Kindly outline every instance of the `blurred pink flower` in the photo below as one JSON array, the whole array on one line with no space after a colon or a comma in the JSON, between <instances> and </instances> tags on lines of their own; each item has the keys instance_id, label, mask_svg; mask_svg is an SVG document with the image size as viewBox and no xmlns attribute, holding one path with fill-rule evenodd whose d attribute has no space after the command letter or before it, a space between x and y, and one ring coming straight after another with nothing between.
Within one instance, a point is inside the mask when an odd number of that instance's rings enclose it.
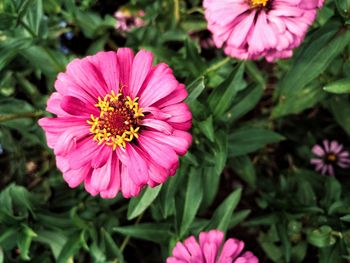
<instances>
[{"instance_id":1,"label":"blurred pink flower","mask_svg":"<svg viewBox=\"0 0 350 263\"><path fill-rule=\"evenodd\" d=\"M202 30L204 31L199 31L189 32L189 36L193 39L198 39L199 43L201 48L205 49L209 49L215 47L215 45L212 34L207 30Z\"/></svg>"},{"instance_id":2,"label":"blurred pink flower","mask_svg":"<svg viewBox=\"0 0 350 263\"><path fill-rule=\"evenodd\" d=\"M343 149L343 145L339 144L338 142L334 140L331 142L327 140L323 140L323 145L316 145L311 149L316 158L311 159L311 164L316 165L315 169L323 174L328 174L332 176L335 176L334 170L334 166L338 166L344 168L350 168L350 159L349 152Z\"/></svg>"},{"instance_id":3,"label":"blurred pink flower","mask_svg":"<svg viewBox=\"0 0 350 263\"><path fill-rule=\"evenodd\" d=\"M66 72L59 74L55 83L56 92L52 94L47 103L47 110L58 117L40 119L39 123L45 131L48 144L54 151L58 168L62 171L65 181L72 187L76 187L83 182L87 191L94 196L99 194L104 198L114 198L120 190L126 198L138 195L142 187L146 185L153 187L164 182L168 176L173 176L179 164L178 155L184 155L189 147L192 137L187 131L191 126L192 116L188 106L182 101L188 96L185 86L177 81L168 65L163 63L153 66L153 54L147 51L139 51L135 57L132 50L128 48L121 48L116 52L103 52L81 59L76 59L68 64Z\"/></svg>"},{"instance_id":4,"label":"blurred pink flower","mask_svg":"<svg viewBox=\"0 0 350 263\"><path fill-rule=\"evenodd\" d=\"M172 256L167 259L167 263L190 263L194 262L199 263L259 263L259 259L250 252L241 253L244 247L244 242L233 238L228 239L223 245L224 237L224 233L218 230L212 230L208 232L201 232L199 236L199 244L193 236L188 238L182 243L178 242L173 250Z\"/></svg>"},{"instance_id":5,"label":"blurred pink flower","mask_svg":"<svg viewBox=\"0 0 350 263\"><path fill-rule=\"evenodd\" d=\"M144 14L145 15L143 10L140 10L135 12L125 8L121 8L121 9L116 12L115 12L114 16L116 19L116 29L121 31L122 32L128 32L135 28L142 27L145 23L143 19Z\"/></svg>"},{"instance_id":6,"label":"blurred pink flower","mask_svg":"<svg viewBox=\"0 0 350 263\"><path fill-rule=\"evenodd\" d=\"M317 13L317 9L323 5L324 0L221 0L204 0L203 5L205 9L205 16L208 22L208 28L213 34L215 43L218 48L224 47L225 53L230 56L241 59L256 59L264 57L271 62L279 58L286 58L291 57L293 53L293 49L299 46L303 40L308 29L315 19Z\"/></svg>"}]
</instances>

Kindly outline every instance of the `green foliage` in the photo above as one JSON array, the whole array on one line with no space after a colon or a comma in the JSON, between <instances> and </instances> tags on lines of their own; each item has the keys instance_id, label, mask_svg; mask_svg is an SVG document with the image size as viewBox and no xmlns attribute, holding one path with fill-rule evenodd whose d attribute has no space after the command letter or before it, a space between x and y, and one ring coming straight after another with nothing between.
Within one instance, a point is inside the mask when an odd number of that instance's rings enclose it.
<instances>
[{"instance_id":1,"label":"green foliage","mask_svg":"<svg viewBox=\"0 0 350 263\"><path fill-rule=\"evenodd\" d=\"M262 61L240 61L226 57L221 49L202 47L199 33L207 28L200 1L136 0L125 1L67 0L2 0L0 4L0 262L165 262L176 242L214 228L224 231L227 237L238 237L264 262L304 262L339 263L350 259L350 245L349 170L337 169L335 178L324 176L310 170L311 146L325 139L336 139L349 150L350 118L350 61L349 0L329 0L293 57L273 64ZM56 167L53 151L48 149L43 132L37 123L37 119L45 115L45 104L52 91L57 74L65 70L67 64L75 58L93 54L101 50L113 50L122 46L153 51L157 62L165 62L169 64L178 80L186 85L189 95L186 100L193 114L193 142L189 151L181 160L180 166L175 175L159 186L145 188L138 197L127 200L120 195L111 201L91 196L81 187L69 189ZM121 7L145 11L145 26L126 32L116 31L114 13Z\"/></svg>"}]
</instances>

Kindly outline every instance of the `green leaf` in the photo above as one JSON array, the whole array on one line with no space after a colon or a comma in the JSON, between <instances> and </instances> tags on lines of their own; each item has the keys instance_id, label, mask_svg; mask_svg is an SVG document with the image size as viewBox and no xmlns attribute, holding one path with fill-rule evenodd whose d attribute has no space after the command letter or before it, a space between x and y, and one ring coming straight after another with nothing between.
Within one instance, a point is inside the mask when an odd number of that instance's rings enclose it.
<instances>
[{"instance_id":1,"label":"green leaf","mask_svg":"<svg viewBox=\"0 0 350 263\"><path fill-rule=\"evenodd\" d=\"M350 136L350 105L348 99L345 97L338 96L334 96L330 101L328 104L330 110L338 124L343 127L343 128Z\"/></svg>"},{"instance_id":2,"label":"green leaf","mask_svg":"<svg viewBox=\"0 0 350 263\"><path fill-rule=\"evenodd\" d=\"M242 189L239 188L230 194L220 205L215 211L209 224L206 228L207 230L214 229L218 229L223 231L225 233L230 223L230 220L232 216L232 214L239 202L241 197Z\"/></svg>"},{"instance_id":3,"label":"green leaf","mask_svg":"<svg viewBox=\"0 0 350 263\"><path fill-rule=\"evenodd\" d=\"M111 235L106 231L102 227L101 232L104 238L105 242L106 249L107 255L110 255L117 259L119 263L123 263L125 262L124 259L122 252L121 253L120 249L114 241Z\"/></svg>"},{"instance_id":4,"label":"green leaf","mask_svg":"<svg viewBox=\"0 0 350 263\"><path fill-rule=\"evenodd\" d=\"M187 86L187 89L189 94L185 101L186 103L190 104L198 98L204 90L205 89L204 78L202 75L201 77L200 77Z\"/></svg>"},{"instance_id":5,"label":"green leaf","mask_svg":"<svg viewBox=\"0 0 350 263\"><path fill-rule=\"evenodd\" d=\"M0 263L3 263L4 261L4 253L2 248L0 245Z\"/></svg>"},{"instance_id":6,"label":"green leaf","mask_svg":"<svg viewBox=\"0 0 350 263\"><path fill-rule=\"evenodd\" d=\"M4 41L0 42L0 72L20 51L29 47L32 41L30 38L8 38ZM1 13L0 15L0 20L1 20ZM0 25L1 25L1 21L0 21Z\"/></svg>"},{"instance_id":7,"label":"green leaf","mask_svg":"<svg viewBox=\"0 0 350 263\"><path fill-rule=\"evenodd\" d=\"M328 226L323 226L318 229L313 230L308 233L307 238L309 243L317 247L321 248L331 246L334 244L335 244L336 240L332 234L332 228Z\"/></svg>"},{"instance_id":8,"label":"green leaf","mask_svg":"<svg viewBox=\"0 0 350 263\"><path fill-rule=\"evenodd\" d=\"M38 236L37 235L30 227L24 224L22 224L22 228L20 233L18 237L18 246L20 250L20 256L22 260L30 260L29 253L30 246L33 238L34 237Z\"/></svg>"},{"instance_id":9,"label":"green leaf","mask_svg":"<svg viewBox=\"0 0 350 263\"><path fill-rule=\"evenodd\" d=\"M130 236L131 237L150 241L154 242L159 243L167 242L170 238L172 234L169 229L170 229L171 225L164 223L143 223L145 224L140 224L128 226L122 226L113 228L113 230L126 236Z\"/></svg>"},{"instance_id":10,"label":"green leaf","mask_svg":"<svg viewBox=\"0 0 350 263\"><path fill-rule=\"evenodd\" d=\"M233 215L230 220L229 227L228 227L229 229L233 228L238 225L238 224L242 222L250 215L251 211L252 210L241 210L243 211L235 212Z\"/></svg>"},{"instance_id":11,"label":"green leaf","mask_svg":"<svg viewBox=\"0 0 350 263\"><path fill-rule=\"evenodd\" d=\"M214 166L202 167L203 175L203 186L205 195L203 197L202 206L205 207L209 206L213 201L218 192L221 174L226 164L228 152L227 151L228 146L227 139L227 134L222 131L218 131L216 135L216 140L213 149L211 157L215 161Z\"/></svg>"},{"instance_id":12,"label":"green leaf","mask_svg":"<svg viewBox=\"0 0 350 263\"><path fill-rule=\"evenodd\" d=\"M263 94L263 86L259 85L251 85L246 89L238 93L232 104L234 104L233 105L229 111L227 112L226 117L229 122L233 122L237 120L243 116L255 107L260 100Z\"/></svg>"},{"instance_id":13,"label":"green leaf","mask_svg":"<svg viewBox=\"0 0 350 263\"><path fill-rule=\"evenodd\" d=\"M307 86L301 90L297 89L291 91L287 94L281 97L279 102L277 106L273 109L272 116L274 118L279 118L291 114L297 114L307 109L312 107L319 102L326 98L327 94L321 89L320 84L317 82L313 84L308 86Z\"/></svg>"},{"instance_id":14,"label":"green leaf","mask_svg":"<svg viewBox=\"0 0 350 263\"><path fill-rule=\"evenodd\" d=\"M63 247L57 259L57 263L67 263L67 261L73 257L82 246L85 242L84 237L84 232L80 232L74 234L70 237L69 238Z\"/></svg>"},{"instance_id":15,"label":"green leaf","mask_svg":"<svg viewBox=\"0 0 350 263\"><path fill-rule=\"evenodd\" d=\"M326 70L326 69L336 56L338 56L350 41L350 31L340 28L336 25L331 24L321 28L318 32L315 33L313 38L310 39L296 58L292 68L289 69L286 74L277 85L277 92L283 96L288 97L291 92L295 92L303 89L308 84Z\"/></svg>"},{"instance_id":16,"label":"green leaf","mask_svg":"<svg viewBox=\"0 0 350 263\"><path fill-rule=\"evenodd\" d=\"M40 231L37 231L37 235L34 239L35 241L43 243L49 245L55 258L56 259L57 259L67 241L67 240L66 236L61 233L57 231L38 230Z\"/></svg>"},{"instance_id":17,"label":"green leaf","mask_svg":"<svg viewBox=\"0 0 350 263\"><path fill-rule=\"evenodd\" d=\"M213 117L211 114L207 119L198 123L198 126L205 136L212 142L214 142L215 138L214 125L213 121Z\"/></svg>"},{"instance_id":18,"label":"green leaf","mask_svg":"<svg viewBox=\"0 0 350 263\"><path fill-rule=\"evenodd\" d=\"M232 167L239 177L247 183L250 188L254 189L256 188L256 174L255 169L253 164L248 156L242 156L234 159L233 158Z\"/></svg>"},{"instance_id":19,"label":"green leaf","mask_svg":"<svg viewBox=\"0 0 350 263\"><path fill-rule=\"evenodd\" d=\"M232 103L232 101L238 92L246 88L246 83L243 78L244 72L244 64L242 63L233 71L227 79L220 84L220 86L215 89L210 95L208 99L209 105L213 112L214 116L220 116L224 114L228 110Z\"/></svg>"},{"instance_id":20,"label":"green leaf","mask_svg":"<svg viewBox=\"0 0 350 263\"><path fill-rule=\"evenodd\" d=\"M350 222L350 214L340 217L340 221L341 220L345 222Z\"/></svg>"},{"instance_id":21,"label":"green leaf","mask_svg":"<svg viewBox=\"0 0 350 263\"><path fill-rule=\"evenodd\" d=\"M229 141L228 145L229 149L229 156L234 157L244 155L255 151L264 147L268 144L276 143L284 140L284 137L279 134L272 131L260 128L245 127L239 129L235 131L229 135Z\"/></svg>"},{"instance_id":22,"label":"green leaf","mask_svg":"<svg viewBox=\"0 0 350 263\"><path fill-rule=\"evenodd\" d=\"M25 1L30 3L29 4L27 8L28 10L27 12L24 20L35 34L36 36L40 36L40 27L43 15L43 7L42 0L36 0L35 1L29 0L31 1Z\"/></svg>"},{"instance_id":23,"label":"green leaf","mask_svg":"<svg viewBox=\"0 0 350 263\"><path fill-rule=\"evenodd\" d=\"M191 225L200 206L203 196L202 180L201 175L201 170L196 168L192 168L189 173L189 177L186 191L184 207L183 211L182 222L180 228L180 236L183 236Z\"/></svg>"},{"instance_id":24,"label":"green leaf","mask_svg":"<svg viewBox=\"0 0 350 263\"><path fill-rule=\"evenodd\" d=\"M339 80L331 83L325 86L324 89L325 91L338 94L349 93L350 93L350 78L346 78L346 79Z\"/></svg>"},{"instance_id":25,"label":"green leaf","mask_svg":"<svg viewBox=\"0 0 350 263\"><path fill-rule=\"evenodd\" d=\"M160 191L162 186L161 185L154 188L147 187L143 192L142 194L135 198L131 199L129 203L127 216L128 220L131 220L137 217L145 211L152 203L156 198L158 195Z\"/></svg>"},{"instance_id":26,"label":"green leaf","mask_svg":"<svg viewBox=\"0 0 350 263\"><path fill-rule=\"evenodd\" d=\"M6 30L10 29L14 26L17 19L17 16L13 14L5 13L0 12L0 30Z\"/></svg>"},{"instance_id":27,"label":"green leaf","mask_svg":"<svg viewBox=\"0 0 350 263\"><path fill-rule=\"evenodd\" d=\"M21 20L23 16L25 16L27 13L28 9L34 5L36 5L36 0L23 0L22 2L21 0L18 6L17 11L18 15L17 20Z\"/></svg>"}]
</instances>

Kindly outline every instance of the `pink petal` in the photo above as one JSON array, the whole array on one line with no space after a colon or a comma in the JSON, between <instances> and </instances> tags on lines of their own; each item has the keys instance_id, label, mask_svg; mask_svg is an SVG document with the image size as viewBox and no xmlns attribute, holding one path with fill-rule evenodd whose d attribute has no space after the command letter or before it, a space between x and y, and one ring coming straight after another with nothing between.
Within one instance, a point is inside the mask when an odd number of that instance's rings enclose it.
<instances>
[{"instance_id":1,"label":"pink petal","mask_svg":"<svg viewBox=\"0 0 350 263\"><path fill-rule=\"evenodd\" d=\"M133 51L129 48L119 48L117 52L118 61L119 67L120 85L123 86L125 85L128 88L130 85L131 70L134 57L134 55ZM125 90L126 94L128 94L127 90L126 92Z\"/></svg>"},{"instance_id":2,"label":"pink petal","mask_svg":"<svg viewBox=\"0 0 350 263\"><path fill-rule=\"evenodd\" d=\"M111 168L112 170L111 175L111 179L109 184L107 188L100 193L101 197L104 198L115 198L118 193L121 187L121 183L120 166L119 162L118 157L115 153L111 153L113 154L112 157Z\"/></svg>"},{"instance_id":3,"label":"pink petal","mask_svg":"<svg viewBox=\"0 0 350 263\"><path fill-rule=\"evenodd\" d=\"M137 147L138 146L133 146L129 143L126 148L126 153L128 157L128 162L127 167L128 175L136 185L141 186L145 185L147 183L148 179L148 170L146 161L141 152Z\"/></svg>"},{"instance_id":4,"label":"pink petal","mask_svg":"<svg viewBox=\"0 0 350 263\"><path fill-rule=\"evenodd\" d=\"M121 66L118 61L117 52L111 51L107 52L100 52L93 56L89 57L90 60L101 73L105 81L106 85L105 94L109 93L112 89L113 90L118 93L119 85L119 70Z\"/></svg>"},{"instance_id":5,"label":"pink petal","mask_svg":"<svg viewBox=\"0 0 350 263\"><path fill-rule=\"evenodd\" d=\"M153 56L151 52L143 50L140 50L136 55L133 62L132 66L131 79L130 84L129 95L133 98L137 97L142 85L144 82L148 74L151 70L153 61Z\"/></svg>"}]
</instances>

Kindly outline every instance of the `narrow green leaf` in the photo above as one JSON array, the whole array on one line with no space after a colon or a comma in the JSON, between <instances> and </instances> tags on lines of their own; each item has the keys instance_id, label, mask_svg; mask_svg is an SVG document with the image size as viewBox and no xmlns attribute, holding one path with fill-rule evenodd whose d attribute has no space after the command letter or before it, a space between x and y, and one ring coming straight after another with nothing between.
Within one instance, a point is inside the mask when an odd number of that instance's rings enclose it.
<instances>
[{"instance_id":1,"label":"narrow green leaf","mask_svg":"<svg viewBox=\"0 0 350 263\"><path fill-rule=\"evenodd\" d=\"M213 112L215 116L220 116L224 114L228 110L231 105L234 98L238 92L246 88L246 83L243 78L244 70L244 65L242 62L231 74L225 81L211 93L208 99L209 105Z\"/></svg>"},{"instance_id":2,"label":"narrow green leaf","mask_svg":"<svg viewBox=\"0 0 350 263\"><path fill-rule=\"evenodd\" d=\"M264 147L268 144L276 143L281 141L285 138L279 134L272 131L260 128L244 127L235 131L229 135L229 156L234 157L244 155L255 151Z\"/></svg>"},{"instance_id":3,"label":"narrow green leaf","mask_svg":"<svg viewBox=\"0 0 350 263\"><path fill-rule=\"evenodd\" d=\"M161 185L154 188L147 187L143 192L142 194L135 198L131 199L129 203L127 216L128 220L131 220L137 217L145 211L152 203L156 198L161 190L162 186Z\"/></svg>"},{"instance_id":4,"label":"narrow green leaf","mask_svg":"<svg viewBox=\"0 0 350 263\"><path fill-rule=\"evenodd\" d=\"M203 196L202 182L201 173L201 169L192 168L190 171L189 176L185 199L184 207L183 211L182 222L180 228L180 236L184 235L190 226L193 221L201 203Z\"/></svg>"},{"instance_id":5,"label":"narrow green leaf","mask_svg":"<svg viewBox=\"0 0 350 263\"><path fill-rule=\"evenodd\" d=\"M210 115L207 119L198 123L198 126L205 136L212 142L214 142L215 138L214 126L213 119L212 115Z\"/></svg>"},{"instance_id":6,"label":"narrow green leaf","mask_svg":"<svg viewBox=\"0 0 350 263\"><path fill-rule=\"evenodd\" d=\"M67 241L67 240L66 236L61 233L57 231L53 231L39 230L41 231L37 231L37 236L33 239L36 241L49 245L55 258L56 259L57 259Z\"/></svg>"},{"instance_id":7,"label":"narrow green leaf","mask_svg":"<svg viewBox=\"0 0 350 263\"><path fill-rule=\"evenodd\" d=\"M263 94L263 86L259 85L251 85L246 89L238 93L232 104L234 104L233 105L226 115L227 121L232 122L233 122L239 119L239 118L243 116L251 110L257 105L261 98Z\"/></svg>"},{"instance_id":8,"label":"narrow green leaf","mask_svg":"<svg viewBox=\"0 0 350 263\"><path fill-rule=\"evenodd\" d=\"M186 103L190 104L199 97L204 90L205 88L204 81L204 77L202 76L200 77L187 86L187 89L189 94L185 101Z\"/></svg>"},{"instance_id":9,"label":"narrow green leaf","mask_svg":"<svg viewBox=\"0 0 350 263\"><path fill-rule=\"evenodd\" d=\"M111 255L117 259L119 263L123 263L125 262L124 259L122 252L121 253L120 249L114 241L111 235L106 231L102 227L101 232L105 240L106 248L107 253Z\"/></svg>"},{"instance_id":10,"label":"narrow green leaf","mask_svg":"<svg viewBox=\"0 0 350 263\"><path fill-rule=\"evenodd\" d=\"M256 188L256 174L254 166L252 162L248 156L242 156L234 159L233 158L232 167L239 177L247 183L250 188L254 189Z\"/></svg>"},{"instance_id":11,"label":"narrow green leaf","mask_svg":"<svg viewBox=\"0 0 350 263\"><path fill-rule=\"evenodd\" d=\"M338 96L334 96L330 101L328 104L331 111L335 119L338 123L341 127L342 126L345 131L350 135L350 104L347 98L345 97Z\"/></svg>"},{"instance_id":12,"label":"narrow green leaf","mask_svg":"<svg viewBox=\"0 0 350 263\"><path fill-rule=\"evenodd\" d=\"M209 224L206 228L207 230L214 229L218 229L223 231L225 233L230 223L230 220L232 216L232 214L239 202L241 197L242 190L241 187L230 194L220 205L215 211Z\"/></svg>"},{"instance_id":13,"label":"narrow green leaf","mask_svg":"<svg viewBox=\"0 0 350 263\"><path fill-rule=\"evenodd\" d=\"M143 223L145 224L140 224L128 226L122 226L113 228L113 230L126 236L131 236L131 237L150 241L158 243L167 242L170 238L172 234L169 229L170 229L171 225L170 224L162 223Z\"/></svg>"},{"instance_id":14,"label":"narrow green leaf","mask_svg":"<svg viewBox=\"0 0 350 263\"><path fill-rule=\"evenodd\" d=\"M350 78L346 78L346 79L339 80L331 83L325 86L324 89L325 91L338 94L349 93L350 93Z\"/></svg>"},{"instance_id":15,"label":"narrow green leaf","mask_svg":"<svg viewBox=\"0 0 350 263\"><path fill-rule=\"evenodd\" d=\"M278 84L277 87L279 94L287 97L291 91L301 90L324 71L336 56L338 56L350 41L350 32L341 28L337 25L330 24L320 29L303 48L302 52L300 52L293 66L281 80Z\"/></svg>"},{"instance_id":16,"label":"narrow green leaf","mask_svg":"<svg viewBox=\"0 0 350 263\"><path fill-rule=\"evenodd\" d=\"M84 232L79 232L81 233L76 233L71 236L67 241L63 247L57 259L57 263L67 263L68 260L73 257L76 253L82 246L85 241L84 240Z\"/></svg>"}]
</instances>

